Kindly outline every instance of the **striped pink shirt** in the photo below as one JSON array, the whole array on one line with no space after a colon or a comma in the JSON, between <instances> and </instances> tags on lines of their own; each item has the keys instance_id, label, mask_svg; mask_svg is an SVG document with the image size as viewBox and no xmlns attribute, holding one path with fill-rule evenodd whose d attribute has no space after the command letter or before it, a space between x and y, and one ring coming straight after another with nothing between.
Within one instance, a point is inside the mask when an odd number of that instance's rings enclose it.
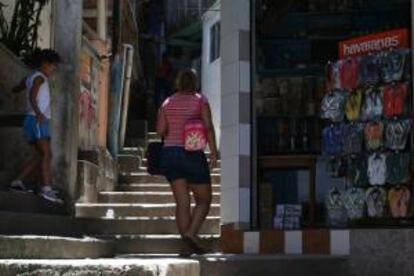
<instances>
[{"instance_id":1,"label":"striped pink shirt","mask_svg":"<svg viewBox=\"0 0 414 276\"><path fill-rule=\"evenodd\" d=\"M201 109L203 105L208 104L207 98L201 94L197 93L193 94L180 94L176 93L170 97L165 100L161 108L165 115L167 122L167 127L168 131L164 141L164 146L184 146L183 135L184 127L186 122L191 119L196 119L201 118Z\"/></svg>"}]
</instances>

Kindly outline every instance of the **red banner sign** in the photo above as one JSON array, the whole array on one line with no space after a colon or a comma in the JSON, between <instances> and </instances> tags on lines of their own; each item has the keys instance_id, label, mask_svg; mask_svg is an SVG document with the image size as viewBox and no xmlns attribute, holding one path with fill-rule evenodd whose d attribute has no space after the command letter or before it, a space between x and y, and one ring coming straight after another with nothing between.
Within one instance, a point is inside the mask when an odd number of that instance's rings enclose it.
<instances>
[{"instance_id":1,"label":"red banner sign","mask_svg":"<svg viewBox=\"0 0 414 276\"><path fill-rule=\"evenodd\" d=\"M339 55L341 59L346 57L353 56L365 55L371 53L393 48L409 48L409 40L408 29L397 29L391 31L380 33L373 34L348 40L339 43Z\"/></svg>"}]
</instances>

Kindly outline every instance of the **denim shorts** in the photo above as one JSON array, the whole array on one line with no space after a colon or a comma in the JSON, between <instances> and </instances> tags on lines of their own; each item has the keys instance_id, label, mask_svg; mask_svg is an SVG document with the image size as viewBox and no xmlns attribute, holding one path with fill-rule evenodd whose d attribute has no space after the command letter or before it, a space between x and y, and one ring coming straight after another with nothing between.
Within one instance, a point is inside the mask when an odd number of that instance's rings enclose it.
<instances>
[{"instance_id":1,"label":"denim shorts","mask_svg":"<svg viewBox=\"0 0 414 276\"><path fill-rule=\"evenodd\" d=\"M180 179L184 179L190 184L211 184L211 178L209 168L205 154L201 151L193 152L184 151L186 150L182 147L164 147L162 152L161 165L165 176L170 183L176 180Z\"/></svg>"},{"instance_id":2,"label":"denim shorts","mask_svg":"<svg viewBox=\"0 0 414 276\"><path fill-rule=\"evenodd\" d=\"M27 140L30 144L36 143L39 140L46 139L50 139L51 136L50 131L50 121L51 120L47 119L42 123L40 124L35 116L31 115L27 115L24 121L24 125L23 127L25 136Z\"/></svg>"}]
</instances>

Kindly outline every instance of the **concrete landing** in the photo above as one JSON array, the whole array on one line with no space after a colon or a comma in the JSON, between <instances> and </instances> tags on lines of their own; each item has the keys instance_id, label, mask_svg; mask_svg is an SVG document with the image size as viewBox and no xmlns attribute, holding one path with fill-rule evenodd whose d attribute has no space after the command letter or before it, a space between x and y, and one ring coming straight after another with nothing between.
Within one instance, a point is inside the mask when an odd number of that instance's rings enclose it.
<instances>
[{"instance_id":1,"label":"concrete landing","mask_svg":"<svg viewBox=\"0 0 414 276\"><path fill-rule=\"evenodd\" d=\"M279 275L300 276L350 276L349 262L347 257L332 256L304 255L239 255L217 254L195 256L193 259L200 261L201 276L256 276L260 275L267 276Z\"/></svg>"},{"instance_id":2,"label":"concrete landing","mask_svg":"<svg viewBox=\"0 0 414 276\"><path fill-rule=\"evenodd\" d=\"M344 256L308 255L250 255L246 254L240 255L225 254L217 253L218 254L193 255L188 258L199 262L200 268L200 276L294 276L358 276L363 274L352 274L349 258ZM126 254L118 256L124 258L138 258L151 259L155 260L161 258L180 258L177 254Z\"/></svg>"},{"instance_id":3,"label":"concrete landing","mask_svg":"<svg viewBox=\"0 0 414 276\"><path fill-rule=\"evenodd\" d=\"M81 222L86 223L89 219L83 219L81 220L67 216L30 213L4 212L0 211L0 234L9 235L48 235L59 236L82 237L82 227Z\"/></svg>"},{"instance_id":4,"label":"concrete landing","mask_svg":"<svg viewBox=\"0 0 414 276\"><path fill-rule=\"evenodd\" d=\"M112 257L114 252L114 244L109 241L105 241L93 238L72 238L48 236L30 236L25 235L21 236L0 236L0 259L60 259L89 258Z\"/></svg>"},{"instance_id":5,"label":"concrete landing","mask_svg":"<svg viewBox=\"0 0 414 276\"><path fill-rule=\"evenodd\" d=\"M58 275L63 276L91 276L95 275L116 276L122 275L129 276L200 276L199 262L193 260L175 259L103 259L89 260L0 260L0 276L14 276L18 275L33 276L54 276Z\"/></svg>"},{"instance_id":6,"label":"concrete landing","mask_svg":"<svg viewBox=\"0 0 414 276\"><path fill-rule=\"evenodd\" d=\"M68 213L64 205L53 203L44 199L39 196L32 193L24 193L18 192L1 190L0 193L0 210L3 211L19 213L29 213L48 214L67 215Z\"/></svg>"}]
</instances>

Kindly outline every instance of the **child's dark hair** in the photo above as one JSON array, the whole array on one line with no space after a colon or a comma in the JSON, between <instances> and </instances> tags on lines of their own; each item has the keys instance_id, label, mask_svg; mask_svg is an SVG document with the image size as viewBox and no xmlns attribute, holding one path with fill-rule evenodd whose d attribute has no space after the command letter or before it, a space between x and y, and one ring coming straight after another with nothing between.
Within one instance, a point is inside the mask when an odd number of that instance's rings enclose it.
<instances>
[{"instance_id":1,"label":"child's dark hair","mask_svg":"<svg viewBox=\"0 0 414 276\"><path fill-rule=\"evenodd\" d=\"M33 51L33 52L31 56L26 59L26 63L32 68L39 68L44 62L51 63L59 63L62 61L58 53L55 51L51 49L44 49L42 50L38 48Z\"/></svg>"}]
</instances>

